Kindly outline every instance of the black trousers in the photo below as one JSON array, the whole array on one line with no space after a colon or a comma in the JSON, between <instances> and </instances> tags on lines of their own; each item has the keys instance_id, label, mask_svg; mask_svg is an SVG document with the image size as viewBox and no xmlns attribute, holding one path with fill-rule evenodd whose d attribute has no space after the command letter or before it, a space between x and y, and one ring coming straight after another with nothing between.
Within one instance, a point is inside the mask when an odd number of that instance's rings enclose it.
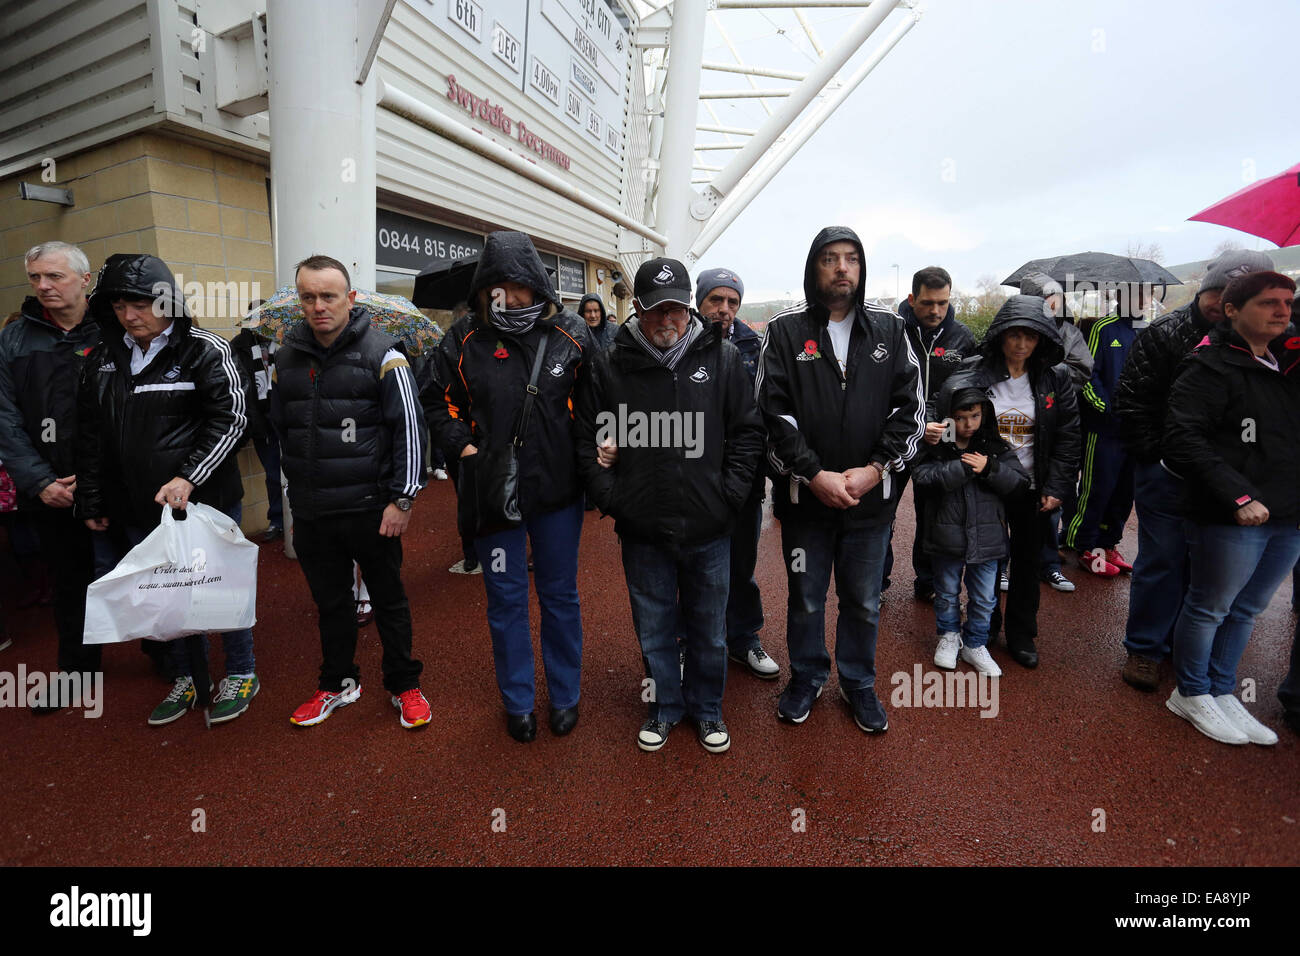
<instances>
[{"instance_id":1,"label":"black trousers","mask_svg":"<svg viewBox=\"0 0 1300 956\"><path fill-rule=\"evenodd\" d=\"M1003 623L1003 604L1005 599L1006 642L1009 648L1030 647L1037 636L1037 615L1040 599L1039 559L1043 540L1050 530L1048 514L1039 511L1039 492L1030 491L1022 495L1007 500L1005 504L1009 536L1009 589L1005 594L998 592L999 599L990 621L991 641L999 632Z\"/></svg>"},{"instance_id":2,"label":"black trousers","mask_svg":"<svg viewBox=\"0 0 1300 956\"><path fill-rule=\"evenodd\" d=\"M294 519L294 546L318 610L323 659L318 688L337 693L348 679L360 684L360 671L354 660L358 631L353 590L353 560L359 565L368 590L382 647L383 686L393 695L418 686L423 664L412 657L412 627L408 600L400 576L402 553L400 538L379 535L380 513L329 516L314 520Z\"/></svg>"},{"instance_id":3,"label":"black trousers","mask_svg":"<svg viewBox=\"0 0 1300 956\"><path fill-rule=\"evenodd\" d=\"M933 573L930 556L926 550L923 543L926 532L926 504L932 495L913 482L912 483L915 517L915 529L912 550L912 563L915 575L914 584L914 593L933 590Z\"/></svg>"},{"instance_id":4,"label":"black trousers","mask_svg":"<svg viewBox=\"0 0 1300 956\"><path fill-rule=\"evenodd\" d=\"M54 609L58 640L58 667L60 671L99 671L101 666L101 645L83 646L86 591L93 578L93 556L90 532L81 519L74 517L72 508L56 509L42 507L32 513L43 556L54 579Z\"/></svg>"}]
</instances>

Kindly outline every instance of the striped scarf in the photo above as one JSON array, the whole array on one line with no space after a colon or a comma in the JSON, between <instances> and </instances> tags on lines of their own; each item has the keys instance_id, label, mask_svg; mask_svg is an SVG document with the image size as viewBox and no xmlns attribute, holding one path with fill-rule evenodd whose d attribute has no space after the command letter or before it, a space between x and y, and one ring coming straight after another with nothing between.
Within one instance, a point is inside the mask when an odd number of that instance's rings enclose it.
<instances>
[{"instance_id":1,"label":"striped scarf","mask_svg":"<svg viewBox=\"0 0 1300 956\"><path fill-rule=\"evenodd\" d=\"M492 309L489 305L489 322L491 326L499 331L519 335L525 334L532 329L535 323L549 303L543 300L531 306L517 309L498 310Z\"/></svg>"},{"instance_id":2,"label":"striped scarf","mask_svg":"<svg viewBox=\"0 0 1300 956\"><path fill-rule=\"evenodd\" d=\"M695 338L702 330L701 324L693 315L690 319L685 332L674 345L665 350L660 350L641 331L639 317L633 316L627 322L635 341L653 358L671 370L675 369Z\"/></svg>"}]
</instances>

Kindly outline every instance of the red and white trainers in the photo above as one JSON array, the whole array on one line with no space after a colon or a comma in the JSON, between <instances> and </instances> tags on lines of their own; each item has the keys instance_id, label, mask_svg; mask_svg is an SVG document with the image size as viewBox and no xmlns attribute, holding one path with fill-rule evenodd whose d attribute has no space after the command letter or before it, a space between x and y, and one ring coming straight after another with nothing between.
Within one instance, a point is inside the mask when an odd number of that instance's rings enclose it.
<instances>
[{"instance_id":1,"label":"red and white trainers","mask_svg":"<svg viewBox=\"0 0 1300 956\"><path fill-rule=\"evenodd\" d=\"M1089 550L1078 552L1079 563L1081 568L1097 576L1112 577L1120 574L1120 569L1107 560L1106 552L1100 548L1094 548Z\"/></svg>"},{"instance_id":2,"label":"red and white trainers","mask_svg":"<svg viewBox=\"0 0 1300 956\"><path fill-rule=\"evenodd\" d=\"M317 690L310 699L298 708L290 718L291 723L300 726L309 726L317 724L327 719L336 708L345 706L358 700L361 695L361 686L357 684L338 692Z\"/></svg>"},{"instance_id":3,"label":"red and white trainers","mask_svg":"<svg viewBox=\"0 0 1300 956\"><path fill-rule=\"evenodd\" d=\"M1105 554L1106 561L1118 568L1120 572L1128 573L1132 572L1133 566L1128 562L1124 558L1117 549L1106 549Z\"/></svg>"},{"instance_id":4,"label":"red and white trainers","mask_svg":"<svg viewBox=\"0 0 1300 956\"><path fill-rule=\"evenodd\" d=\"M391 697L392 704L399 709L400 724L407 729L413 729L431 722L431 707L419 688L413 688Z\"/></svg>"}]
</instances>

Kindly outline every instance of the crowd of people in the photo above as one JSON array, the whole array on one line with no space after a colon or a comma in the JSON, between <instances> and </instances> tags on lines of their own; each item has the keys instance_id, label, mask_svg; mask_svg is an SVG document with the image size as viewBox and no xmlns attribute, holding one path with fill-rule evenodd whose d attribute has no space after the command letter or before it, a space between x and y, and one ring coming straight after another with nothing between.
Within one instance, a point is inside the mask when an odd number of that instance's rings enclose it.
<instances>
[{"instance_id":1,"label":"crowd of people","mask_svg":"<svg viewBox=\"0 0 1300 956\"><path fill-rule=\"evenodd\" d=\"M773 317L761 337L738 317L745 286L734 269L689 270L674 258L650 258L635 272L631 317L620 325L595 293L566 310L527 235L500 231L487 236L466 301L432 355L410 355L359 306L345 265L323 254L299 262L294 279L305 319L275 348L248 329L230 342L196 324L166 264L151 255L111 254L95 276L82 250L61 241L39 244L24 259L33 294L0 336L0 507L14 510L10 543L49 565L60 671L98 671L100 647L83 644L86 588L156 527L161 509L203 502L239 521L243 486L234 452L251 437L267 472L269 541L283 534L279 472L287 482L297 557L318 612L322 661L316 690L289 718L305 728L361 697L357 631L372 613L383 649L381 682L406 729L430 723L402 574L402 536L429 476L454 478L463 558L453 570L482 574L495 672L509 736L526 744L538 735L529 589L536 588L550 733L565 736L579 723L583 641L577 553L587 511L613 516L645 679L646 718L634 737L642 751L662 749L675 725L688 720L710 753L730 748L723 703L729 660L759 679L778 679L781 669L759 640L765 619L755 570L768 485L786 571L788 679L775 706L780 721L804 724L836 668L839 692L862 732L889 729L874 673L881 605L892 578L896 507L912 483L914 599L934 604L936 668L1003 676L990 650L1003 635L1009 659L1026 669L1038 666L1041 583L1069 594L1060 545L1073 550L1083 574L1131 577L1122 680L1145 692L1158 688L1162 661L1173 658L1168 709L1217 742L1271 744L1278 739L1238 698L1236 672L1255 621L1300 559L1300 337L1291 321L1296 285L1261 252L1229 251L1211 263L1193 302L1145 326L1149 287L1117 287L1113 313L1078 328L1058 280L1031 273L978 340L956 317L946 270L923 268L897 311L865 299L865 249L851 228L827 227L813 239L804 265L804 302ZM251 629L222 633L226 672L212 702L212 722L236 719L259 692ZM179 643L143 642L173 686L148 723L170 724L195 704L194 657ZM1300 670L1295 649L1279 694L1286 723L1300 733ZM1131 564L1118 548L1135 502L1140 546ZM825 611L832 576L839 604L833 647L827 650Z\"/></svg>"}]
</instances>

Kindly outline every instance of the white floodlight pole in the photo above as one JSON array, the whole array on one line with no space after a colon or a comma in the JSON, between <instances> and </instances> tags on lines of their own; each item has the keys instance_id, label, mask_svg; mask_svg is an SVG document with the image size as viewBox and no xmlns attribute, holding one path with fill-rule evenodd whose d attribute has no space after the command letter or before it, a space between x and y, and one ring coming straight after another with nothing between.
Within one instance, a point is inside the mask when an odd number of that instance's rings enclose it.
<instances>
[{"instance_id":1,"label":"white floodlight pole","mask_svg":"<svg viewBox=\"0 0 1300 956\"><path fill-rule=\"evenodd\" d=\"M707 0L674 0L668 50L668 61L656 210L655 229L669 239L664 255L680 258L698 230L691 225L691 205L698 195L691 185L695 135L698 116L706 16Z\"/></svg>"},{"instance_id":2,"label":"white floodlight pole","mask_svg":"<svg viewBox=\"0 0 1300 956\"><path fill-rule=\"evenodd\" d=\"M924 9L918 6L904 22L900 23L882 45L868 57L842 86L823 101L798 130L767 162L714 212L706 227L693 242L684 261L689 267L699 260L722 233L746 207L753 197L763 190L771 180L860 84L872 70L915 25L920 19ZM716 188L717 176L710 188Z\"/></svg>"}]
</instances>

